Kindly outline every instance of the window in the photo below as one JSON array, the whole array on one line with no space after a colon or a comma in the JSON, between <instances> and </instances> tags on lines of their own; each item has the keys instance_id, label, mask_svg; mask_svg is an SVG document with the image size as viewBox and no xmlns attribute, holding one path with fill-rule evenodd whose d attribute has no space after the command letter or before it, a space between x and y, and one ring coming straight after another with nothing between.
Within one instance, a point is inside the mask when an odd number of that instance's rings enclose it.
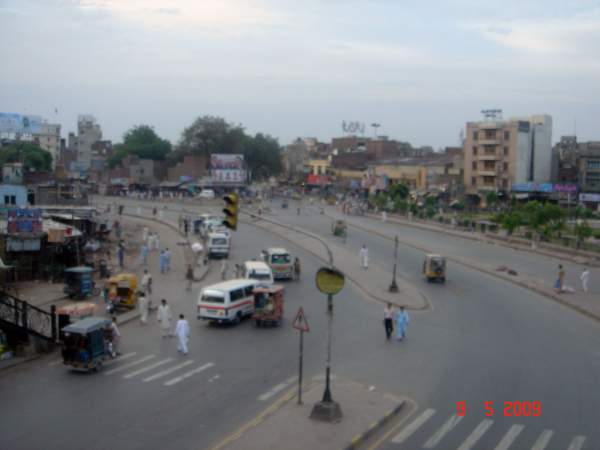
<instances>
[{"instance_id":1,"label":"window","mask_svg":"<svg viewBox=\"0 0 600 450\"><path fill-rule=\"evenodd\" d=\"M495 180L493 176L484 176L483 179L484 184L487 185L493 185Z\"/></svg>"},{"instance_id":2,"label":"window","mask_svg":"<svg viewBox=\"0 0 600 450\"><path fill-rule=\"evenodd\" d=\"M588 159L587 162L587 168L590 169L600 169L600 159Z\"/></svg>"},{"instance_id":3,"label":"window","mask_svg":"<svg viewBox=\"0 0 600 450\"><path fill-rule=\"evenodd\" d=\"M233 290L230 293L230 301L233 302L242 299L244 296L244 288L241 288Z\"/></svg>"},{"instance_id":4,"label":"window","mask_svg":"<svg viewBox=\"0 0 600 450\"><path fill-rule=\"evenodd\" d=\"M478 139L478 131L473 131L473 141L477 141Z\"/></svg>"},{"instance_id":5,"label":"window","mask_svg":"<svg viewBox=\"0 0 600 450\"><path fill-rule=\"evenodd\" d=\"M508 131L504 131L504 140L508 141L510 138L510 132Z\"/></svg>"},{"instance_id":6,"label":"window","mask_svg":"<svg viewBox=\"0 0 600 450\"><path fill-rule=\"evenodd\" d=\"M509 163L505 162L503 164L503 171L507 172L508 170L508 164Z\"/></svg>"},{"instance_id":7,"label":"window","mask_svg":"<svg viewBox=\"0 0 600 450\"><path fill-rule=\"evenodd\" d=\"M489 171L491 170L495 170L495 162L493 161L485 161L484 165L484 169Z\"/></svg>"},{"instance_id":8,"label":"window","mask_svg":"<svg viewBox=\"0 0 600 450\"><path fill-rule=\"evenodd\" d=\"M14 195L5 195L4 198L4 204L7 205L16 205L16 196Z\"/></svg>"},{"instance_id":9,"label":"window","mask_svg":"<svg viewBox=\"0 0 600 450\"><path fill-rule=\"evenodd\" d=\"M224 303L224 297L211 295L203 295L202 300L203 302L212 303Z\"/></svg>"},{"instance_id":10,"label":"window","mask_svg":"<svg viewBox=\"0 0 600 450\"><path fill-rule=\"evenodd\" d=\"M472 170L477 170L477 164L476 162L472 162Z\"/></svg>"},{"instance_id":11,"label":"window","mask_svg":"<svg viewBox=\"0 0 600 450\"><path fill-rule=\"evenodd\" d=\"M476 184L476 177L471 177L471 185L475 186Z\"/></svg>"},{"instance_id":12,"label":"window","mask_svg":"<svg viewBox=\"0 0 600 450\"><path fill-rule=\"evenodd\" d=\"M473 146L473 155L477 155L477 146Z\"/></svg>"},{"instance_id":13,"label":"window","mask_svg":"<svg viewBox=\"0 0 600 450\"><path fill-rule=\"evenodd\" d=\"M508 156L509 152L509 148L505 146L503 149L503 152L504 156Z\"/></svg>"},{"instance_id":14,"label":"window","mask_svg":"<svg viewBox=\"0 0 600 450\"><path fill-rule=\"evenodd\" d=\"M246 286L244 290L245 296L248 297L253 295L253 291L254 287L252 286Z\"/></svg>"},{"instance_id":15,"label":"window","mask_svg":"<svg viewBox=\"0 0 600 450\"><path fill-rule=\"evenodd\" d=\"M496 131L494 130L485 130L485 138L488 139L495 139L496 137Z\"/></svg>"},{"instance_id":16,"label":"window","mask_svg":"<svg viewBox=\"0 0 600 450\"><path fill-rule=\"evenodd\" d=\"M285 264L290 262L291 258L289 254L273 254L271 257L271 263L276 264Z\"/></svg>"}]
</instances>

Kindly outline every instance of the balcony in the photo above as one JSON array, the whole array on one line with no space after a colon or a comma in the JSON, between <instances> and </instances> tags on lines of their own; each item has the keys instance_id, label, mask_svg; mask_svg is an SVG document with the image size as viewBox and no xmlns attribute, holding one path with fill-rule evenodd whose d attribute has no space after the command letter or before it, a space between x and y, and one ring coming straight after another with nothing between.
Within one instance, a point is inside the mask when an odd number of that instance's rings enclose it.
<instances>
[{"instance_id":1,"label":"balcony","mask_svg":"<svg viewBox=\"0 0 600 450\"><path fill-rule=\"evenodd\" d=\"M498 154L494 153L492 153L488 154L484 153L480 155L479 154L477 159L483 161L493 161L500 160L501 158Z\"/></svg>"},{"instance_id":2,"label":"balcony","mask_svg":"<svg viewBox=\"0 0 600 450\"><path fill-rule=\"evenodd\" d=\"M487 138L483 136L476 142L480 146L490 145L492 146L499 145L502 141L498 138Z\"/></svg>"},{"instance_id":3,"label":"balcony","mask_svg":"<svg viewBox=\"0 0 600 450\"><path fill-rule=\"evenodd\" d=\"M481 169L477 171L477 175L480 176L487 176L496 177L497 175L496 169L494 168L492 169Z\"/></svg>"}]
</instances>

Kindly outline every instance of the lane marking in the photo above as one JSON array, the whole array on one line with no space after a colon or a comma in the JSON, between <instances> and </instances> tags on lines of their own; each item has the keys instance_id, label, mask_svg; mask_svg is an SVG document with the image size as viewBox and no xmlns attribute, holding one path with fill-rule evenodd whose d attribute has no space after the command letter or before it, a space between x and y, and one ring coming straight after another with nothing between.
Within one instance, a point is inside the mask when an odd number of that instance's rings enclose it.
<instances>
[{"instance_id":1,"label":"lane marking","mask_svg":"<svg viewBox=\"0 0 600 450\"><path fill-rule=\"evenodd\" d=\"M423 447L429 449L434 448L441 441L443 437L453 429L463 418L463 416L452 415L426 442Z\"/></svg>"},{"instance_id":2,"label":"lane marking","mask_svg":"<svg viewBox=\"0 0 600 450\"><path fill-rule=\"evenodd\" d=\"M183 363L168 369L164 370L144 379L143 378L143 382L149 382L167 375L176 371L182 368L194 363L194 360L190 360Z\"/></svg>"},{"instance_id":3,"label":"lane marking","mask_svg":"<svg viewBox=\"0 0 600 450\"><path fill-rule=\"evenodd\" d=\"M270 390L263 394L258 397L258 401L264 402L285 389L291 384L295 382L297 378L296 376L289 378L283 382L275 386Z\"/></svg>"},{"instance_id":4,"label":"lane marking","mask_svg":"<svg viewBox=\"0 0 600 450\"><path fill-rule=\"evenodd\" d=\"M130 358L136 355L138 353L136 352L132 352L122 355L120 355L116 358L112 358L105 362L104 365L106 367L111 366L119 362Z\"/></svg>"},{"instance_id":5,"label":"lane marking","mask_svg":"<svg viewBox=\"0 0 600 450\"><path fill-rule=\"evenodd\" d=\"M586 437L584 436L579 435L574 438L568 448L568 450L581 450L586 439Z\"/></svg>"},{"instance_id":6,"label":"lane marking","mask_svg":"<svg viewBox=\"0 0 600 450\"><path fill-rule=\"evenodd\" d=\"M191 371L187 372L182 375L167 381L163 384L166 386L170 386L175 384L185 379L190 377L195 374L199 373L215 365L214 363L210 362Z\"/></svg>"},{"instance_id":7,"label":"lane marking","mask_svg":"<svg viewBox=\"0 0 600 450\"><path fill-rule=\"evenodd\" d=\"M507 450L512 444L525 427L519 424L516 424L511 426L511 427L494 450Z\"/></svg>"},{"instance_id":8,"label":"lane marking","mask_svg":"<svg viewBox=\"0 0 600 450\"><path fill-rule=\"evenodd\" d=\"M105 372L105 376L111 375L112 374L129 368L134 366L145 362L156 357L153 355L149 355L145 357L140 359L116 368Z\"/></svg>"},{"instance_id":9,"label":"lane marking","mask_svg":"<svg viewBox=\"0 0 600 450\"><path fill-rule=\"evenodd\" d=\"M554 433L554 431L546 429L539 436L531 450L544 450L551 439Z\"/></svg>"},{"instance_id":10,"label":"lane marking","mask_svg":"<svg viewBox=\"0 0 600 450\"><path fill-rule=\"evenodd\" d=\"M407 426L391 440L392 443L399 444L403 442L407 439L419 428L430 418L434 415L436 411L432 409L427 409L412 422Z\"/></svg>"},{"instance_id":11,"label":"lane marking","mask_svg":"<svg viewBox=\"0 0 600 450\"><path fill-rule=\"evenodd\" d=\"M461 445L457 450L470 450L477 442L489 428L493 423L495 421L488 419L484 419L467 438Z\"/></svg>"},{"instance_id":12,"label":"lane marking","mask_svg":"<svg viewBox=\"0 0 600 450\"><path fill-rule=\"evenodd\" d=\"M162 360L150 365L129 373L124 375L123 374L123 378L128 379L138 375L149 371L155 368L168 363L174 359L172 358L169 358Z\"/></svg>"},{"instance_id":13,"label":"lane marking","mask_svg":"<svg viewBox=\"0 0 600 450\"><path fill-rule=\"evenodd\" d=\"M52 362L48 363L48 366L53 367L51 366L55 366L63 362L63 360L61 359L57 359Z\"/></svg>"}]
</instances>

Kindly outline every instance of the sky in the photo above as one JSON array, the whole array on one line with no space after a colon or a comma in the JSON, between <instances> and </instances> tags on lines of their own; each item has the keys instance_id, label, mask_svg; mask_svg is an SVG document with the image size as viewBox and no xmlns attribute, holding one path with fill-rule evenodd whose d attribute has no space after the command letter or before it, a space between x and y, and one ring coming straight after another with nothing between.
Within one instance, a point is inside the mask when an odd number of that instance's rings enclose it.
<instances>
[{"instance_id":1,"label":"sky","mask_svg":"<svg viewBox=\"0 0 600 450\"><path fill-rule=\"evenodd\" d=\"M177 143L183 129L199 116L214 115L243 126L249 134L265 133L276 137L283 146L298 137L314 136L325 142L343 134L342 121L358 121L366 123L365 135L373 135L372 123L380 123L378 134L419 145L432 145L435 149L457 144L467 121L481 120L481 109L501 108L505 118L545 113L553 116L553 140L575 132L581 141L600 140L600 0L505 0L498 2L475 0L170 0L0 0L0 111L42 115L50 121L61 123L63 136L76 129L77 114L93 114L103 128L104 138L119 142L124 132L136 124L152 125L160 136Z\"/></svg>"}]
</instances>

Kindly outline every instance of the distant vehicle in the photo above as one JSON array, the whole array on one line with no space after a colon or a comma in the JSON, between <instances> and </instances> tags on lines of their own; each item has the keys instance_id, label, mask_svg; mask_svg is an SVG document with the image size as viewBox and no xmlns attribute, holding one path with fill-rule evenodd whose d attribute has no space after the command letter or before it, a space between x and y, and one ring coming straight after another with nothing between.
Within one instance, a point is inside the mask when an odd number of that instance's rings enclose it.
<instances>
[{"instance_id":1,"label":"distant vehicle","mask_svg":"<svg viewBox=\"0 0 600 450\"><path fill-rule=\"evenodd\" d=\"M215 192L211 189L203 189L198 196L199 198L214 199L215 197Z\"/></svg>"},{"instance_id":2,"label":"distant vehicle","mask_svg":"<svg viewBox=\"0 0 600 450\"><path fill-rule=\"evenodd\" d=\"M230 239L229 235L222 233L213 233L208 233L208 256L212 258L213 257L228 257L230 248Z\"/></svg>"},{"instance_id":3,"label":"distant vehicle","mask_svg":"<svg viewBox=\"0 0 600 450\"><path fill-rule=\"evenodd\" d=\"M261 286L270 286L274 284L274 280L273 273L271 269L265 262L261 261L247 261L243 264L242 273L242 277L248 279L253 279L258 281Z\"/></svg>"},{"instance_id":4,"label":"distant vehicle","mask_svg":"<svg viewBox=\"0 0 600 450\"><path fill-rule=\"evenodd\" d=\"M427 254L424 259L422 272L428 282L436 281L440 281L444 284L446 277L446 258L438 254Z\"/></svg>"},{"instance_id":5,"label":"distant vehicle","mask_svg":"<svg viewBox=\"0 0 600 450\"><path fill-rule=\"evenodd\" d=\"M272 247L261 251L261 257L266 264L271 268L275 280L282 279L294 279L292 260L290 253L284 248L280 248Z\"/></svg>"},{"instance_id":6,"label":"distant vehicle","mask_svg":"<svg viewBox=\"0 0 600 450\"><path fill-rule=\"evenodd\" d=\"M250 316L254 313L255 307L254 290L257 284L256 280L242 279L235 279L205 287L200 293L197 304L197 318L203 320L207 320L211 322L226 322L239 323L244 316Z\"/></svg>"}]
</instances>

